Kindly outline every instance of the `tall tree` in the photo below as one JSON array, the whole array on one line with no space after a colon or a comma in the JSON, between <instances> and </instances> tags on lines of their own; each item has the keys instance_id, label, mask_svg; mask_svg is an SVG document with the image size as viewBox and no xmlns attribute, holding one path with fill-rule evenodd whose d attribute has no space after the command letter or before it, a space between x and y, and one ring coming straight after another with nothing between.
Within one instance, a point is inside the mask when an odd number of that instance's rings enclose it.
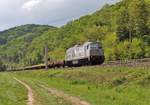
<instances>
[{"instance_id":1,"label":"tall tree","mask_svg":"<svg viewBox=\"0 0 150 105\"><path fill-rule=\"evenodd\" d=\"M147 26L148 18L148 14L149 14L146 3L145 4L145 0L134 0L130 1L128 0L124 0L122 3L123 6L120 7L120 11L119 12L117 24L118 24L117 32L120 40L124 40L128 38L133 39L130 37L134 37L143 38L144 36L149 34L148 29L148 24Z\"/></svg>"},{"instance_id":2,"label":"tall tree","mask_svg":"<svg viewBox=\"0 0 150 105\"><path fill-rule=\"evenodd\" d=\"M129 38L129 31L128 27L129 15L127 9L127 7L121 7L118 14L117 25L118 25L117 30L117 34L119 38L120 41L124 40Z\"/></svg>"},{"instance_id":3,"label":"tall tree","mask_svg":"<svg viewBox=\"0 0 150 105\"><path fill-rule=\"evenodd\" d=\"M133 37L137 37L142 38L143 36L148 34L148 27L146 23L147 23L148 19L148 13L147 6L145 2L145 0L132 0L130 4L129 2L128 8L129 20L128 25L129 23L129 28L132 32Z\"/></svg>"}]
</instances>

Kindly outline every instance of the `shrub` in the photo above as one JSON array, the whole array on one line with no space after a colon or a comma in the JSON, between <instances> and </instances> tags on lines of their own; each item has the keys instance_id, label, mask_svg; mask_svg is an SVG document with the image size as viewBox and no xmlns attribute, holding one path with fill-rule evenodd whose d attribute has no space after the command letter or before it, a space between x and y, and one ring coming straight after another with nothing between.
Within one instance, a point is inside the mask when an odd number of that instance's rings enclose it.
<instances>
[{"instance_id":1,"label":"shrub","mask_svg":"<svg viewBox=\"0 0 150 105\"><path fill-rule=\"evenodd\" d=\"M6 69L6 67L2 61L0 59L0 71L5 71Z\"/></svg>"}]
</instances>

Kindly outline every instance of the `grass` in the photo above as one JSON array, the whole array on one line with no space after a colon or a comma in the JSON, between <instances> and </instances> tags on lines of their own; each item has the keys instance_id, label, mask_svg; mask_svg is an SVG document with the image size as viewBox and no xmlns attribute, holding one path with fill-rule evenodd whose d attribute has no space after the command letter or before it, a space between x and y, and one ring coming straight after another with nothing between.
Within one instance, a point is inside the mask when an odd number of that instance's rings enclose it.
<instances>
[{"instance_id":1,"label":"grass","mask_svg":"<svg viewBox=\"0 0 150 105\"><path fill-rule=\"evenodd\" d=\"M0 73L0 105L26 105L27 93L26 95L27 91L22 85L21 85L12 78L9 74L5 73Z\"/></svg>"},{"instance_id":2,"label":"grass","mask_svg":"<svg viewBox=\"0 0 150 105\"><path fill-rule=\"evenodd\" d=\"M20 84L15 80L14 81L14 77L18 77L19 76L12 74L14 73L2 73L1 71L0 76L0 105L26 105L27 103L27 98L28 100L27 93L28 93L26 88ZM49 93L45 90L40 87L39 86L36 82L32 81L27 78L21 77L22 78L18 78L20 79L26 83L33 89L35 101L34 104L37 105L70 105L70 103L65 101L61 98L54 96L53 95Z\"/></svg>"},{"instance_id":3,"label":"grass","mask_svg":"<svg viewBox=\"0 0 150 105\"><path fill-rule=\"evenodd\" d=\"M15 76L21 79L23 81L24 81L32 88L34 93L33 92L35 101L34 104L37 105L70 105L70 103L63 100L62 98L58 97L55 96L50 93L46 90L40 87L40 86L37 82L37 81L32 80L32 82L30 78L26 78L22 77L21 78L17 76Z\"/></svg>"},{"instance_id":4,"label":"grass","mask_svg":"<svg viewBox=\"0 0 150 105\"><path fill-rule=\"evenodd\" d=\"M37 98L37 105L71 105L67 102L66 102L62 99L51 95L44 90L39 87L39 84L43 84L47 86L61 90L71 95L79 97L91 103L91 105L150 105L150 68L142 67L130 68L132 67L82 67L80 68L76 68L60 69L52 69L47 71L43 70L39 71L26 71L11 73L7 73L5 74L10 74L22 80L27 82L33 88Z\"/></svg>"}]
</instances>

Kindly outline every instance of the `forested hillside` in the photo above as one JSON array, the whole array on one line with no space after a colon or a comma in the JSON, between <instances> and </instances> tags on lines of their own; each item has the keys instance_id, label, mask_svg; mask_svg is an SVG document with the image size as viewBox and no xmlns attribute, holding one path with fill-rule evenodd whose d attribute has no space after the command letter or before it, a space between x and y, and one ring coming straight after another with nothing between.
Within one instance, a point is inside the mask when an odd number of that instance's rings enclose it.
<instances>
[{"instance_id":1,"label":"forested hillside","mask_svg":"<svg viewBox=\"0 0 150 105\"><path fill-rule=\"evenodd\" d=\"M27 24L29 25L18 26L20 27L15 27L5 31L0 32L0 62L1 62L5 63L5 64L13 66L17 64L21 64L22 63L24 58L25 58L27 51L28 53L28 48L31 44L34 39L42 35L44 31L45 33L46 31L55 29L57 28L45 25L41 25ZM3 64L1 63L0 67Z\"/></svg>"},{"instance_id":2,"label":"forested hillside","mask_svg":"<svg viewBox=\"0 0 150 105\"><path fill-rule=\"evenodd\" d=\"M44 26L40 25L28 24L29 25L18 26L20 27L15 27L5 31L0 32L0 45L7 44L5 43L12 41L10 40L17 39L18 37L29 36L34 36L32 37L41 35L42 32L47 31L50 27L51 26L42 25Z\"/></svg>"},{"instance_id":3,"label":"forested hillside","mask_svg":"<svg viewBox=\"0 0 150 105\"><path fill-rule=\"evenodd\" d=\"M84 43L86 41L100 41L103 45L105 53L106 60L113 60L133 58L139 58L150 57L150 0L124 0L114 5L106 5L100 10L96 12L91 15L84 16L79 19L70 22L66 25L59 28L53 28L49 27L45 29L46 28L36 28L36 31L34 30L30 32L26 31L28 34L21 33L19 28L16 30L11 30L5 31L0 33L0 41L1 45L0 50L0 57L6 62L13 62L18 64L25 65L38 64L43 62L43 55L44 57L43 49L46 43L49 48L49 57L53 60L57 60L64 59L66 49L76 44ZM9 34L7 33L11 31L11 32L15 31L18 35ZM37 33L33 34L33 38L27 36L32 36L31 33ZM28 38L32 40L24 40ZM37 35L39 37L34 37Z\"/></svg>"},{"instance_id":4,"label":"forested hillside","mask_svg":"<svg viewBox=\"0 0 150 105\"><path fill-rule=\"evenodd\" d=\"M150 1L148 0L143 1L135 0L122 0L124 1L118 3L114 5L106 5L100 10L91 15L85 16L77 20L69 22L68 24L62 27L56 32L54 33L49 31L49 32L44 33L41 37L45 38L45 41L48 41L49 49L50 47L49 57L53 58L54 59L62 59L64 58L65 50L70 47L76 44L84 43L86 41L98 41L102 42L105 52L106 60L126 59L131 58L137 58L150 57L150 46L149 48L150 42ZM128 36L132 35L132 45L130 44L131 38ZM36 44L42 45L37 40ZM47 40L52 40L53 41L49 41ZM51 45L53 46L55 47L51 47Z\"/></svg>"}]
</instances>

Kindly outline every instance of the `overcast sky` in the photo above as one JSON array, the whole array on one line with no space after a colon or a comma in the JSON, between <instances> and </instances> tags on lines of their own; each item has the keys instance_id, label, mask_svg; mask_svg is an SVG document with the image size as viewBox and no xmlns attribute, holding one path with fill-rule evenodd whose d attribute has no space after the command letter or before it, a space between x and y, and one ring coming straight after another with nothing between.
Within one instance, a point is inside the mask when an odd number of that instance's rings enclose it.
<instances>
[{"instance_id":1,"label":"overcast sky","mask_svg":"<svg viewBox=\"0 0 150 105\"><path fill-rule=\"evenodd\" d=\"M0 30L8 29L8 28L20 25L27 24L46 24L56 26L60 26L65 24L69 21L73 19L78 18L81 16L94 12L99 9L105 4L107 3L111 4L116 2L119 0L1 0L0 3Z\"/></svg>"}]
</instances>

